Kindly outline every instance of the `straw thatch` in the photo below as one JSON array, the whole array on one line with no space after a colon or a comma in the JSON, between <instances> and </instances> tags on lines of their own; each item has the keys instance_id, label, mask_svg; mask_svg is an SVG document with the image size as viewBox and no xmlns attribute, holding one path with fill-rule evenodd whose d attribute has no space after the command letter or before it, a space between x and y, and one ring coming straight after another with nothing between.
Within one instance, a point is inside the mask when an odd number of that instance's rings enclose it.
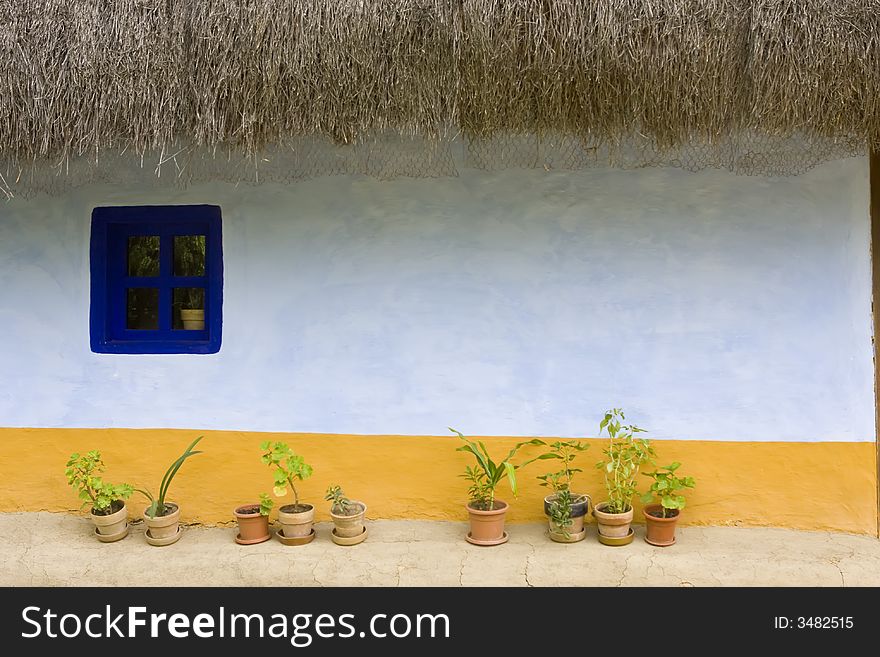
<instances>
[{"instance_id":1,"label":"straw thatch","mask_svg":"<svg viewBox=\"0 0 880 657\"><path fill-rule=\"evenodd\" d=\"M787 150L791 170L803 169L796 154L815 160L880 142L880 0L0 0L0 157L8 172L42 163L62 165L83 156L91 161L122 152L133 155L231 151L258 159L265 150L298 139L324 138L338 145L362 143L387 133L436 143L459 131L489 167L494 161L486 145L510 138L546 138L589 152L628 153L632 165L652 164L659 154L689 152L690 166L740 166L754 145L794 140L807 146Z\"/></svg>"}]
</instances>

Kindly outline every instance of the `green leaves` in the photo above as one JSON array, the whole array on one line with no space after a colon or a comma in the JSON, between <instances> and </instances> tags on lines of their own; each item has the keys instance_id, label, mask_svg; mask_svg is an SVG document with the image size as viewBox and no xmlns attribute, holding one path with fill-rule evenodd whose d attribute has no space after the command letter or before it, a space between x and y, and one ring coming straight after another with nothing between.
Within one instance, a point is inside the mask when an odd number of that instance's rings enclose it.
<instances>
[{"instance_id":1,"label":"green leaves","mask_svg":"<svg viewBox=\"0 0 880 657\"><path fill-rule=\"evenodd\" d=\"M274 501L271 499L267 493L260 493L260 514L263 516L269 516L272 509L274 505Z\"/></svg>"},{"instance_id":2,"label":"green leaves","mask_svg":"<svg viewBox=\"0 0 880 657\"><path fill-rule=\"evenodd\" d=\"M565 489L558 492L553 495L548 506L549 517L553 526L567 538L570 536L568 528L572 526L573 522L571 511L572 504L576 501L574 496L569 489ZM586 500L590 498L578 498Z\"/></svg>"},{"instance_id":3,"label":"green leaves","mask_svg":"<svg viewBox=\"0 0 880 657\"><path fill-rule=\"evenodd\" d=\"M345 496L343 491L339 485L329 486L325 494L324 499L331 502L331 512L340 515L347 515L352 504L351 500Z\"/></svg>"},{"instance_id":4,"label":"green leaves","mask_svg":"<svg viewBox=\"0 0 880 657\"><path fill-rule=\"evenodd\" d=\"M680 510L685 508L686 501L684 495L676 494L678 490L695 488L695 481L692 476L678 477L675 473L682 464L675 462L667 466L660 467L657 471L643 474L654 480L648 491L641 497L644 503L650 503L654 498L658 498L664 511L673 509Z\"/></svg>"},{"instance_id":5,"label":"green leaves","mask_svg":"<svg viewBox=\"0 0 880 657\"><path fill-rule=\"evenodd\" d=\"M548 446L549 450L529 462L536 460L555 460L562 461L562 468L557 471L538 476L538 479L542 481L541 485L549 488L555 492L569 489L574 474L583 470L571 466L578 453L589 449L589 444L574 440L568 441L556 441L548 445L543 441L539 441L530 443Z\"/></svg>"},{"instance_id":6,"label":"green leaves","mask_svg":"<svg viewBox=\"0 0 880 657\"><path fill-rule=\"evenodd\" d=\"M173 463L169 467L166 471L160 484L158 496L154 498L152 494L145 489L134 489L149 498L151 503L146 512L147 516L154 517L164 515L165 511L165 502L168 490L172 481L183 464L187 459L203 452L194 450L194 447L202 440L204 436L200 436L195 439Z\"/></svg>"},{"instance_id":7,"label":"green leaves","mask_svg":"<svg viewBox=\"0 0 880 657\"><path fill-rule=\"evenodd\" d=\"M261 462L275 468L273 473L274 481L273 493L279 498L287 495L289 485L292 490L295 498L294 502L298 507L299 503L298 492L294 483L295 480L302 481L310 477L313 473L313 468L305 462L303 457L295 453L287 443L264 441L259 446L264 452L261 456Z\"/></svg>"},{"instance_id":8,"label":"green leaves","mask_svg":"<svg viewBox=\"0 0 880 657\"><path fill-rule=\"evenodd\" d=\"M92 505L94 510L99 511L103 511L111 507L114 502L119 500L124 501L131 497L134 491L133 487L128 484L121 484L117 485L96 480L97 484L94 489L95 497Z\"/></svg>"},{"instance_id":9,"label":"green leaves","mask_svg":"<svg viewBox=\"0 0 880 657\"><path fill-rule=\"evenodd\" d=\"M508 461L505 461L501 464L504 466L511 489L514 496L518 495L516 478L515 471L516 469L513 464Z\"/></svg>"},{"instance_id":10,"label":"green leaves","mask_svg":"<svg viewBox=\"0 0 880 657\"><path fill-rule=\"evenodd\" d=\"M92 450L84 455L74 452L69 458L66 464L65 476L69 485L77 492L77 496L82 502L82 508L90 506L94 510L99 512L107 509L117 500L126 500L132 495L134 488L129 484L112 484L104 481L99 475L103 472L104 466L99 450Z\"/></svg>"},{"instance_id":11,"label":"green leaves","mask_svg":"<svg viewBox=\"0 0 880 657\"><path fill-rule=\"evenodd\" d=\"M470 441L460 432L449 426L450 431L456 434L465 444L455 449L472 455L476 462L475 467L467 466L465 472L462 476L470 482L468 493L473 507L484 510L494 509L495 493L498 485L506 477L515 497L518 493L516 470L542 457L537 457L518 465L514 465L511 460L522 447L530 445L535 446L547 444L539 439L532 439L518 443L510 451L504 460L497 463L491 458L485 445L482 441Z\"/></svg>"},{"instance_id":12,"label":"green leaves","mask_svg":"<svg viewBox=\"0 0 880 657\"><path fill-rule=\"evenodd\" d=\"M605 413L600 423L600 436L605 430L609 438L608 446L603 451L605 458L596 464L596 468L604 471L605 484L608 497L608 511L612 513L622 513L631 508L631 500L637 492L635 481L641 467L648 463L653 463L655 454L649 440L633 437L637 433L646 431L634 425L624 425L625 415L621 409L613 408Z\"/></svg>"}]
</instances>

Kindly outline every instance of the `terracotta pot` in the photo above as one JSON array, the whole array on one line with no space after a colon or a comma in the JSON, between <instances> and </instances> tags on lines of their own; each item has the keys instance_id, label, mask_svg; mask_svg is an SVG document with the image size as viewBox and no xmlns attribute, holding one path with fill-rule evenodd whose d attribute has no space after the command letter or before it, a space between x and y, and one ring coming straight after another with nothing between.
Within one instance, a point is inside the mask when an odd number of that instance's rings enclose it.
<instances>
[{"instance_id":1,"label":"terracotta pot","mask_svg":"<svg viewBox=\"0 0 880 657\"><path fill-rule=\"evenodd\" d=\"M312 532L314 520L314 507L309 504L301 504L297 507L296 505L285 505L279 509L278 520L281 525L283 536L289 538L303 538L309 536Z\"/></svg>"},{"instance_id":2,"label":"terracotta pot","mask_svg":"<svg viewBox=\"0 0 880 657\"><path fill-rule=\"evenodd\" d=\"M114 536L119 535L126 531L127 527L127 508L123 502L121 509L108 515L101 515L95 514L93 510L90 515L96 529L97 533L103 536Z\"/></svg>"},{"instance_id":3,"label":"terracotta pot","mask_svg":"<svg viewBox=\"0 0 880 657\"><path fill-rule=\"evenodd\" d=\"M504 530L506 515L509 506L506 502L495 499L495 509L489 510L474 509L469 503L466 507L469 515L470 527L469 539L473 542L489 545L501 543L506 541L506 534Z\"/></svg>"},{"instance_id":4,"label":"terracotta pot","mask_svg":"<svg viewBox=\"0 0 880 657\"><path fill-rule=\"evenodd\" d=\"M629 534L630 528L633 518L633 510L631 507L627 512L616 514L608 513L603 510L607 507L607 502L596 505L593 512L593 516L597 518L598 530L601 535L611 538L624 538Z\"/></svg>"},{"instance_id":5,"label":"terracotta pot","mask_svg":"<svg viewBox=\"0 0 880 657\"><path fill-rule=\"evenodd\" d=\"M544 497L544 512L548 517L550 533L558 533L579 534L583 531L584 527L585 516L589 509L590 499L588 495L573 494L573 501L570 505L570 512L572 523L568 528L561 528L549 518L551 506L556 498L556 493Z\"/></svg>"},{"instance_id":6,"label":"terracotta pot","mask_svg":"<svg viewBox=\"0 0 880 657\"><path fill-rule=\"evenodd\" d=\"M366 509L366 505L358 501L350 501L359 510L352 515L337 515L331 511L331 517L334 523L335 535L341 538L353 538L359 536L364 533L364 518Z\"/></svg>"},{"instance_id":7,"label":"terracotta pot","mask_svg":"<svg viewBox=\"0 0 880 657\"><path fill-rule=\"evenodd\" d=\"M672 516L665 518L658 517L651 515L651 512L657 512L662 511L662 505L658 504L652 504L647 506L642 510L646 521L646 533L645 540L650 544L657 546L664 547L669 546L675 543L675 532L677 523L680 513L678 510L671 510Z\"/></svg>"},{"instance_id":8,"label":"terracotta pot","mask_svg":"<svg viewBox=\"0 0 880 657\"><path fill-rule=\"evenodd\" d=\"M146 509L143 515L144 520L150 535L153 539L160 540L173 537L179 532L179 508L177 504L165 502L166 511L171 511L163 516L151 517L146 514Z\"/></svg>"},{"instance_id":9,"label":"terracotta pot","mask_svg":"<svg viewBox=\"0 0 880 657\"><path fill-rule=\"evenodd\" d=\"M260 515L260 504L250 504L239 507L234 510L234 515L238 523L239 533L236 538L236 542L245 545L262 542L270 538L269 527L269 515Z\"/></svg>"},{"instance_id":10,"label":"terracotta pot","mask_svg":"<svg viewBox=\"0 0 880 657\"><path fill-rule=\"evenodd\" d=\"M180 309L180 315L181 321L185 330L204 330L205 326L204 313L204 309Z\"/></svg>"}]
</instances>

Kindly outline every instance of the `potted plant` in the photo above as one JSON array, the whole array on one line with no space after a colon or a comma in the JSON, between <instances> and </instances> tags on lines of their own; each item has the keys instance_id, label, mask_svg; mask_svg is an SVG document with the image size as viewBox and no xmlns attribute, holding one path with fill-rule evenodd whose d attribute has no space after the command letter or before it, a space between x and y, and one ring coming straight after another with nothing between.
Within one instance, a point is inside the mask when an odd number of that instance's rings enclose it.
<instances>
[{"instance_id":1,"label":"potted plant","mask_svg":"<svg viewBox=\"0 0 880 657\"><path fill-rule=\"evenodd\" d=\"M603 430L608 432L609 444L603 451L605 458L595 466L603 470L608 499L595 506L593 513L597 520L599 541L607 545L626 545L633 541L633 533L631 526L633 515L632 498L637 493L636 480L641 466L653 461L654 451L648 440L636 438L635 434L645 431L634 425L623 425L625 415L621 409L616 408L606 412L600 424L600 437Z\"/></svg>"},{"instance_id":2,"label":"potted plant","mask_svg":"<svg viewBox=\"0 0 880 657\"><path fill-rule=\"evenodd\" d=\"M238 507L234 510L234 515L237 521L239 530L238 534L235 538L236 543L243 545L249 545L261 543L271 538L269 527L269 516L274 504L273 500L265 493L261 493L259 504L251 504Z\"/></svg>"},{"instance_id":3,"label":"potted plant","mask_svg":"<svg viewBox=\"0 0 880 657\"><path fill-rule=\"evenodd\" d=\"M183 295L183 299L178 303L179 307L180 319L184 330L205 330L204 292L199 288L184 288L182 291Z\"/></svg>"},{"instance_id":4,"label":"potted plant","mask_svg":"<svg viewBox=\"0 0 880 657\"><path fill-rule=\"evenodd\" d=\"M203 308L186 307L185 303L180 311L180 315L184 330L197 330L202 331L205 327L205 312Z\"/></svg>"},{"instance_id":5,"label":"potted plant","mask_svg":"<svg viewBox=\"0 0 880 657\"><path fill-rule=\"evenodd\" d=\"M69 485L77 491L83 507L90 506L90 516L94 524L96 537L102 542L112 542L120 540L128 534L127 509L125 502L132 495L134 488L129 484L114 484L104 481L100 476L105 468L99 451L93 450L85 454L73 453L66 464L65 474Z\"/></svg>"},{"instance_id":6,"label":"potted plant","mask_svg":"<svg viewBox=\"0 0 880 657\"><path fill-rule=\"evenodd\" d=\"M181 533L179 525L179 506L175 503L166 501L167 493L173 479L186 459L202 452L193 449L204 436L198 436L187 448L167 469L161 481L156 498L148 489L135 489L146 496L150 502L143 515L147 527L145 538L150 545L161 546L173 544L179 540Z\"/></svg>"},{"instance_id":7,"label":"potted plant","mask_svg":"<svg viewBox=\"0 0 880 657\"><path fill-rule=\"evenodd\" d=\"M523 445L545 445L543 441L536 439L519 443L512 448L505 459L497 463L492 460L483 443L470 441L458 431L449 427L458 437L466 443L455 450L469 453L474 456L476 462L475 466L466 466L465 474L459 475L470 482L468 493L470 499L466 506L469 516L470 530L466 537L467 541L475 545L492 546L505 543L509 537L504 528L508 504L501 500L496 499L496 489L503 479L507 479L513 495L517 496L516 470L537 459L532 459L520 465L514 465L511 460Z\"/></svg>"},{"instance_id":8,"label":"potted plant","mask_svg":"<svg viewBox=\"0 0 880 657\"><path fill-rule=\"evenodd\" d=\"M538 458L542 460L550 459L562 461L561 468L557 471L538 476L542 486L549 488L553 492L544 498L544 512L549 518L549 536L553 541L566 543L578 542L585 537L584 517L589 510L591 500L589 496L572 492L571 484L574 474L582 472L579 468L571 467L577 454L588 449L589 445L580 441L557 441L548 445L549 451Z\"/></svg>"},{"instance_id":9,"label":"potted plant","mask_svg":"<svg viewBox=\"0 0 880 657\"><path fill-rule=\"evenodd\" d=\"M663 547L675 544L675 530L680 513L685 507L685 497L677 492L687 488L694 488L695 484L694 478L689 476L681 477L676 474L676 470L680 467L680 462L675 462L670 465L661 467L656 471L642 474L654 479L648 491L642 496L642 500L647 506L642 510L646 521L646 542L653 545ZM661 501L651 504L655 497Z\"/></svg>"},{"instance_id":10,"label":"potted plant","mask_svg":"<svg viewBox=\"0 0 880 657\"><path fill-rule=\"evenodd\" d=\"M280 541L287 545L303 545L312 541L315 536L314 527L314 505L301 503L295 481L303 481L312 475L314 469L305 462L303 457L295 453L287 443L264 441L260 446L264 452L261 457L262 462L274 469L274 484L273 491L276 497L283 497L288 495L288 485L293 493L294 503L279 507L278 520L282 528L277 535Z\"/></svg>"},{"instance_id":11,"label":"potted plant","mask_svg":"<svg viewBox=\"0 0 880 657\"><path fill-rule=\"evenodd\" d=\"M175 271L179 271L180 275L193 276L204 275L206 260L206 237L202 235L189 235L187 236L176 236L174 247ZM179 306L179 314L183 330L205 330L205 296L204 289L200 288L189 287L179 289L181 297L175 304Z\"/></svg>"},{"instance_id":12,"label":"potted plant","mask_svg":"<svg viewBox=\"0 0 880 657\"><path fill-rule=\"evenodd\" d=\"M339 545L353 545L363 542L367 536L367 529L364 523L364 518L367 507L363 502L348 499L339 485L328 486L324 499L331 502L330 509L331 517L334 524L334 528L331 533L332 540Z\"/></svg>"}]
</instances>

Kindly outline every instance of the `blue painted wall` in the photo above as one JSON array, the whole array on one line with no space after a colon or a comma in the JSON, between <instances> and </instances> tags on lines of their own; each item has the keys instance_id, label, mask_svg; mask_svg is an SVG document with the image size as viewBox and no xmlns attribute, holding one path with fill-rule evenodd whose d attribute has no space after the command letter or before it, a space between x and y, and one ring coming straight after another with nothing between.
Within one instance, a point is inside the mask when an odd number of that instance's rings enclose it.
<instances>
[{"instance_id":1,"label":"blue painted wall","mask_svg":"<svg viewBox=\"0 0 880 657\"><path fill-rule=\"evenodd\" d=\"M867 161L860 159L826 164L798 178L744 178L713 170L694 174L674 170L470 173L457 179L381 181L344 177L253 188L218 183L177 190L92 186L59 196L0 204L0 365L0 426L167 427L364 433L439 434L450 424L472 434L527 435L594 435L601 410L619 404L658 438L745 440L874 440ZM98 204L209 203L223 207L225 287L223 348L217 355L107 355L90 353L88 329L88 231L90 211Z\"/></svg>"}]
</instances>

